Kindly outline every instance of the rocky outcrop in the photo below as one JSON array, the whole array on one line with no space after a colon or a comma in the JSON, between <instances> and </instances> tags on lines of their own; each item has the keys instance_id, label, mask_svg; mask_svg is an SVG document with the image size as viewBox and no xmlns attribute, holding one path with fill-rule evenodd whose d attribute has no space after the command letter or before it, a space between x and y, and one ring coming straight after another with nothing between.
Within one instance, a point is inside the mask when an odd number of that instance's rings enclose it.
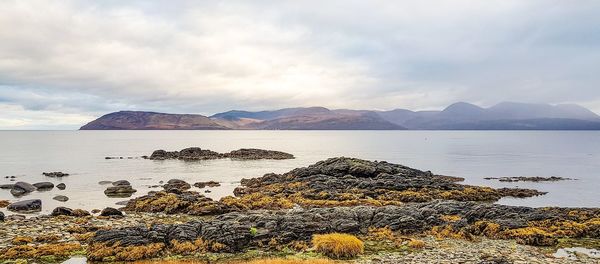
<instances>
[{"instance_id":1,"label":"rocky outcrop","mask_svg":"<svg viewBox=\"0 0 600 264\"><path fill-rule=\"evenodd\" d=\"M38 199L33 199L31 200L26 200L13 203L8 206L7 209L14 212L23 213L30 213L37 212L41 211L42 207L42 201Z\"/></svg>"},{"instance_id":2,"label":"rocky outcrop","mask_svg":"<svg viewBox=\"0 0 600 264\"><path fill-rule=\"evenodd\" d=\"M184 148L180 151L174 151L156 150L147 158L153 160L165 160L169 159L190 160L207 160L227 158L247 160L270 159L278 160L287 159L294 159L293 155L288 153L277 151L257 149L243 149L232 151L228 153L221 153L197 147Z\"/></svg>"},{"instance_id":3,"label":"rocky outcrop","mask_svg":"<svg viewBox=\"0 0 600 264\"><path fill-rule=\"evenodd\" d=\"M230 129L217 123L205 116L189 114L170 114L150 112L134 111L121 111L105 115L79 128L82 130L215 130Z\"/></svg>"},{"instance_id":4,"label":"rocky outcrop","mask_svg":"<svg viewBox=\"0 0 600 264\"><path fill-rule=\"evenodd\" d=\"M464 236L474 236L481 235L496 238L514 238L525 244L543 244L554 241L558 237L586 237L600 238L600 224L589 221L589 217L600 217L600 209L570 208L533 208L471 202L447 201L434 201L426 203L416 203L399 206L374 207L370 206L303 209L280 211L260 211L235 212L217 216L212 219L204 221L193 221L185 224L144 226L97 232L92 242L113 245L117 243L122 246L157 244L172 245L173 241L179 242L201 240L222 244L227 251L236 252L253 247L263 247L273 240L283 245L296 241L307 241L315 234L329 233L334 232L356 234L367 234L371 228L387 228L404 234L427 233L436 234L437 230L444 229L450 234L460 234ZM579 223L583 228L577 232L564 230L558 233L555 227L547 226L547 223L559 224L564 222ZM530 230L536 227L540 232Z\"/></svg>"}]
</instances>

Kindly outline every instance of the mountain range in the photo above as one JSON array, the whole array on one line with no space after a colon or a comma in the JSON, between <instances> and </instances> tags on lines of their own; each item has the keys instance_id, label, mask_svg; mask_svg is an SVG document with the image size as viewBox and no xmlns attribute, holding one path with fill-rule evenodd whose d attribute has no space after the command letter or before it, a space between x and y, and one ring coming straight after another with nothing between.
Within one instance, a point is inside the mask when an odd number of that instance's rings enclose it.
<instances>
[{"instance_id":1,"label":"mountain range","mask_svg":"<svg viewBox=\"0 0 600 264\"><path fill-rule=\"evenodd\" d=\"M339 109L333 110L321 107L288 108L270 111L250 111L234 110L207 116L192 114L172 114L137 111L123 111L107 114L81 127L81 130L186 130L237 129L270 130L442 130L600 130L600 116L585 108L574 104L562 104L558 105L505 102L486 108L462 102L451 105L440 111L414 111L403 109L398 109L387 111Z\"/></svg>"}]
</instances>

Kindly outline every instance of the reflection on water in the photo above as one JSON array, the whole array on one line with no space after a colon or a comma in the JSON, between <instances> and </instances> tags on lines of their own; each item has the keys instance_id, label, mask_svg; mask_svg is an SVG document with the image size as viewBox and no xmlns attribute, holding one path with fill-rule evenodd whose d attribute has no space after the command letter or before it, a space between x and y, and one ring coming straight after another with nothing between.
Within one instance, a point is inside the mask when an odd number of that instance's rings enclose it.
<instances>
[{"instance_id":1,"label":"reflection on water","mask_svg":"<svg viewBox=\"0 0 600 264\"><path fill-rule=\"evenodd\" d=\"M269 172L281 173L331 157L346 156L375 160L385 160L440 174L465 177L467 184L486 185L496 187L514 187L533 188L549 192L548 195L526 199L502 199L499 203L532 206L575 206L598 207L600 203L598 174L600 170L600 132L592 131L0 131L0 185L13 182L3 176L16 176L16 181L65 183L67 188L63 190L54 189L44 192L35 192L20 198L13 197L8 190L0 190L0 200L7 199L13 201L38 198L43 200L43 214L58 206L87 209L101 209L129 198L107 198L103 192L107 186L98 183L102 181L129 180L137 191L133 196L144 195L160 182L175 178L192 183L213 180L221 182L222 186L211 188L205 195L215 199L231 194L242 178L257 177ZM149 154L156 149L177 150L191 146L196 146L222 152L248 147L278 150L294 154L298 158L291 160L234 161L229 159L187 162L174 160L156 161L140 159L104 159L113 156L136 157ZM559 176L580 179L576 181L537 183L518 182L510 183L483 180L483 178L503 176ZM44 177L41 172L62 171L71 175L60 178ZM57 195L66 195L71 199L64 203L51 199Z\"/></svg>"}]
</instances>

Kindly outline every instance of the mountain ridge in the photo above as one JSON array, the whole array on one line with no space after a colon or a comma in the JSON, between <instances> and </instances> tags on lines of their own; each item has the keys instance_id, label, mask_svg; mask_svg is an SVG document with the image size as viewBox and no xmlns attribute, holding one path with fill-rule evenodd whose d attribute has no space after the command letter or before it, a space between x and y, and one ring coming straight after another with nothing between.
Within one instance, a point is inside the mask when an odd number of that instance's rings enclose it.
<instances>
[{"instance_id":1,"label":"mountain ridge","mask_svg":"<svg viewBox=\"0 0 600 264\"><path fill-rule=\"evenodd\" d=\"M229 129L248 130L403 130L407 129L418 130L591 130L600 130L600 116L582 106L570 104L560 104L556 105L503 102L487 108L464 102L457 102L441 110L425 111L413 111L399 108L387 111L340 109L329 109L321 106L286 108L275 110L256 111L232 110L207 116L195 114L173 114L139 111L121 111L107 114L81 127L80 130L119 130L123 129L136 130L202 130L214 129L225 130Z\"/></svg>"}]
</instances>

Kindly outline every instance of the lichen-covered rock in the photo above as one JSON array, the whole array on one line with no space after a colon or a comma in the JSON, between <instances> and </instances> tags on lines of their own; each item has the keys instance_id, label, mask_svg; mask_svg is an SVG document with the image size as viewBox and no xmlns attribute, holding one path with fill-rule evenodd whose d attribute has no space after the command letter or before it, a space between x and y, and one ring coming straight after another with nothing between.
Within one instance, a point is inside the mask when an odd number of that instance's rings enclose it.
<instances>
[{"instance_id":1,"label":"lichen-covered rock","mask_svg":"<svg viewBox=\"0 0 600 264\"><path fill-rule=\"evenodd\" d=\"M163 191L158 192L151 192L146 195L130 200L123 209L124 211L141 212L147 212L172 214L183 213L193 215L213 215L222 214L227 212L231 212L234 209L224 204L206 197L196 192L187 191L179 193L170 193Z\"/></svg>"},{"instance_id":2,"label":"lichen-covered rock","mask_svg":"<svg viewBox=\"0 0 600 264\"><path fill-rule=\"evenodd\" d=\"M216 187L220 186L220 183L215 181L209 181L205 182L200 182L194 183L194 186L201 189L207 187Z\"/></svg>"}]
</instances>

